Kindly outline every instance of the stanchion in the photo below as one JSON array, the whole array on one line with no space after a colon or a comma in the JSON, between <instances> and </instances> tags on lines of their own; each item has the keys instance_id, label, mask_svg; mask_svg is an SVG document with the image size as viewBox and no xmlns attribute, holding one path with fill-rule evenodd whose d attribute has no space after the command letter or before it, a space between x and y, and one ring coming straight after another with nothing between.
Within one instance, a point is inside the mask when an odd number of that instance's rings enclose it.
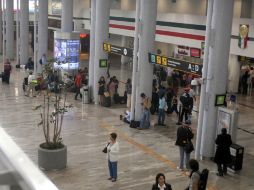
<instances>
[{"instance_id":1,"label":"stanchion","mask_svg":"<svg viewBox=\"0 0 254 190\"><path fill-rule=\"evenodd\" d=\"M181 125L182 124L181 119L182 107L181 103L179 107L178 118L178 123L177 121L176 125Z\"/></svg>"}]
</instances>

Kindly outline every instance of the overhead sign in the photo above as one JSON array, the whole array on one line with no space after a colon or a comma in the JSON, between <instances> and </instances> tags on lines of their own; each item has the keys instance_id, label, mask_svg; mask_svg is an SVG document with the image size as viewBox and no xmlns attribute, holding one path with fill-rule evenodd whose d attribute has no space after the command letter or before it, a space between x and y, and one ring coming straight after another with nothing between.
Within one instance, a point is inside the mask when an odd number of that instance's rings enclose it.
<instances>
[{"instance_id":1,"label":"overhead sign","mask_svg":"<svg viewBox=\"0 0 254 190\"><path fill-rule=\"evenodd\" d=\"M129 48L123 47L118 46L107 43L103 43L103 50L106 52L116 54L125 56L129 57L133 57L133 49Z\"/></svg>"},{"instance_id":2,"label":"overhead sign","mask_svg":"<svg viewBox=\"0 0 254 190\"><path fill-rule=\"evenodd\" d=\"M170 67L177 70L182 70L180 71L186 72L193 73L193 74L201 76L202 74L202 65L201 65L186 61L172 58L167 57L154 54L150 53L149 54L149 62L153 64L157 64L163 66Z\"/></svg>"}]
</instances>

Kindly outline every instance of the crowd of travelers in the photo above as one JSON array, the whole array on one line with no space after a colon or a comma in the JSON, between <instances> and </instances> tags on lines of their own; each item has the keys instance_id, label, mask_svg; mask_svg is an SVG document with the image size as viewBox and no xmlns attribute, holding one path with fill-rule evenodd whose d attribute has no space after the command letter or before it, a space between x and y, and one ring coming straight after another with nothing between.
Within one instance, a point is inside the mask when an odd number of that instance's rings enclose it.
<instances>
[{"instance_id":1,"label":"crowd of travelers","mask_svg":"<svg viewBox=\"0 0 254 190\"><path fill-rule=\"evenodd\" d=\"M186 190L202 190L206 188L209 170L205 169L200 172L198 160L190 159L191 152L195 151L192 141L194 137L191 126L191 117L194 103L196 100L195 94L190 85L194 76L178 73L180 72L160 68L160 71L155 71L154 75L152 97L148 97L145 93L140 93L141 103L141 108L142 112L138 123L130 120L130 111L126 111L123 119L121 115L120 118L136 128L141 130L150 128L150 114L158 114L157 126L165 126L165 116L176 113L179 119L181 125L178 127L175 145L179 147L179 163L177 169L181 171L188 171L189 183ZM123 96L119 95L118 91L120 83L116 76L114 76L106 80L102 75L98 82L98 86L99 104L108 108L111 104L124 103L129 109L131 105L131 100L132 86L131 79L127 79L125 83L125 91ZM26 96L30 96L31 92L33 97L42 90L47 88L57 92L56 84L60 77L58 71L53 71L45 78L41 75L35 76L31 70L24 81L24 90ZM230 149L232 142L231 137L227 132L227 128L222 128L221 133L217 137L215 143L217 147L214 160L217 165L218 171L217 176L227 175L227 165L231 162ZM107 159L109 172L109 181L116 182L118 178L118 164L120 148L116 133L111 133L107 144L103 150L107 155ZM83 85L88 83L88 68L79 69L73 80L68 77L65 79L66 83L70 82L70 86L73 85L73 91L75 95L74 99L77 100L78 96L82 99L81 89ZM152 186L152 190L173 190L172 185L166 182L165 174L159 173L156 177L155 182ZM10 62L7 58L4 64L4 82L9 83L10 74L12 69ZM26 69L32 70L33 66L32 58L29 58ZM179 95L179 87L184 89L183 93ZM179 108L179 102L181 106Z\"/></svg>"}]
</instances>

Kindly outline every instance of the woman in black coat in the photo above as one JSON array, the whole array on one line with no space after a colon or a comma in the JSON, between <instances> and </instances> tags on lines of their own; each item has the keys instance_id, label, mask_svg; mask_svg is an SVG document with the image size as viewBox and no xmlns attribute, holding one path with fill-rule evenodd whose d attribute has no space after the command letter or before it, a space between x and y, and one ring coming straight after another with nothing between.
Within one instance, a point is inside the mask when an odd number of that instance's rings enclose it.
<instances>
[{"instance_id":1,"label":"woman in black coat","mask_svg":"<svg viewBox=\"0 0 254 190\"><path fill-rule=\"evenodd\" d=\"M158 175L157 173L156 180L156 181L152 188L152 190L162 190L160 189L168 190L172 190L171 185L166 183L165 180L165 175L161 173L159 173Z\"/></svg>"},{"instance_id":2,"label":"woman in black coat","mask_svg":"<svg viewBox=\"0 0 254 190\"><path fill-rule=\"evenodd\" d=\"M214 161L217 165L218 167L218 171L217 175L220 176L226 175L227 173L227 165L231 163L232 159L231 161L230 147L232 143L231 137L228 133L227 135L227 129L222 127L221 134L217 136L215 143L216 143L217 147L215 155Z\"/></svg>"}]
</instances>

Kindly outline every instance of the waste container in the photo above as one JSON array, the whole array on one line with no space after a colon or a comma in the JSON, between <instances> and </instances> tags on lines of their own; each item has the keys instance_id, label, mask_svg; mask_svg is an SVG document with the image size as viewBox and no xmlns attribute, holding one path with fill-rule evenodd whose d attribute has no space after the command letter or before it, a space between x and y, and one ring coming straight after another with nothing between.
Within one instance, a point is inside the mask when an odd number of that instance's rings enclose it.
<instances>
[{"instance_id":1,"label":"waste container","mask_svg":"<svg viewBox=\"0 0 254 190\"><path fill-rule=\"evenodd\" d=\"M238 171L242 169L243 157L244 151L244 147L241 146L236 144L232 144L230 148L230 150L232 161L230 165L229 164L229 168L233 170L234 171Z\"/></svg>"},{"instance_id":2,"label":"waste container","mask_svg":"<svg viewBox=\"0 0 254 190\"><path fill-rule=\"evenodd\" d=\"M89 102L89 90L88 92L89 87L88 86L84 86L82 89L82 99L84 104L88 104Z\"/></svg>"}]
</instances>

